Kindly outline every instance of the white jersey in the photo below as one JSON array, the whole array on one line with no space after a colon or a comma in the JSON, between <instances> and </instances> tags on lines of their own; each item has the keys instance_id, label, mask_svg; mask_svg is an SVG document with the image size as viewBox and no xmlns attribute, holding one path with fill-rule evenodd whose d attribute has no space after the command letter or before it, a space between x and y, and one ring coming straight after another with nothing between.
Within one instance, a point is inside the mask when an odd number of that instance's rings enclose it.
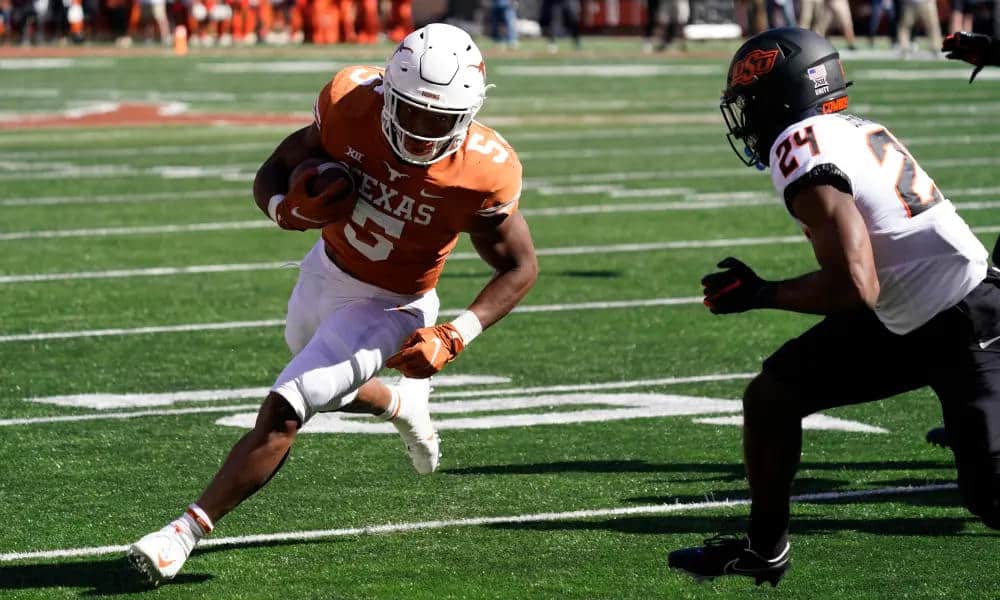
<instances>
[{"instance_id":1,"label":"white jersey","mask_svg":"<svg viewBox=\"0 0 1000 600\"><path fill-rule=\"evenodd\" d=\"M905 334L921 326L940 312L958 303L987 276L987 250L906 149L884 126L852 116L839 113L811 117L786 128L777 138L769 153L773 184L787 204L806 185L829 184L852 194L856 205L865 222L871 243L881 291L874 312L889 330L898 334Z\"/></svg>"}]
</instances>

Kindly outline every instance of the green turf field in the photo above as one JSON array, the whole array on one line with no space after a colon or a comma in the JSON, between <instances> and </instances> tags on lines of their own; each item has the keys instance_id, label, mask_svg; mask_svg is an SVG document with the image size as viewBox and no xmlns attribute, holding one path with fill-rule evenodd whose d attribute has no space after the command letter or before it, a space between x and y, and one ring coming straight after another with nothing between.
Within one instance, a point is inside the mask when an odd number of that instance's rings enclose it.
<instances>
[{"instance_id":1,"label":"green turf field","mask_svg":"<svg viewBox=\"0 0 1000 600\"><path fill-rule=\"evenodd\" d=\"M541 277L523 307L480 338L440 378L432 398L443 441L441 470L424 478L413 473L398 437L363 419L368 433L302 433L287 464L269 486L220 523L210 545L195 552L175 582L150 592L125 569L124 546L173 518L200 493L288 357L280 324L296 270L279 266L300 259L317 234L280 231L261 216L248 193L254 170L292 126L187 126L1 130L0 139L0 599L103 596L166 598L744 598L754 585L742 577L699 586L666 568L666 552L742 526L746 512L737 401L760 360L815 319L769 311L714 318L699 302L699 278L729 253L740 257L771 279L800 273L814 264L810 249L771 191L769 177L741 166L727 145L717 103L731 46L714 45L693 55L640 55L638 40L587 43L584 52L547 55L531 44L519 54L486 47L490 81L497 84L479 120L496 127L518 150L525 168L522 204L540 254ZM754 590L753 596L810 599L999 598L997 536L961 509L950 453L925 445L922 435L941 418L933 395L923 391L882 403L838 409L806 433L793 513L793 568L779 587ZM205 51L182 59L150 52L52 59L7 58L0 61L0 118L78 110L116 102L184 103L189 111L310 114L314 96L340 65L382 63L389 47L369 51L326 49ZM881 121L897 134L990 246L1000 225L996 148L1000 137L1000 72L984 72L972 87L960 65L860 56L845 59L855 111ZM463 239L438 287L445 316L465 307L490 274ZM336 417L313 422L314 429L336 431Z\"/></svg>"}]
</instances>

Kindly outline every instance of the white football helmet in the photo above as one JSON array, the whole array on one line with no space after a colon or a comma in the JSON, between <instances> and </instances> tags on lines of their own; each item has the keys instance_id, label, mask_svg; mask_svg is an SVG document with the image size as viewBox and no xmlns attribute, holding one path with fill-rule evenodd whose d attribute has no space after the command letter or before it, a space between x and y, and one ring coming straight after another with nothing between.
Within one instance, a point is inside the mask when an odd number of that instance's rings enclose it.
<instances>
[{"instance_id":1,"label":"white football helmet","mask_svg":"<svg viewBox=\"0 0 1000 600\"><path fill-rule=\"evenodd\" d=\"M383 132L394 151L407 162L419 165L430 165L459 150L475 116L482 106L486 95L485 66L481 52L468 34L459 28L447 24L435 23L414 31L403 40L387 62L383 82L385 99L381 117Z\"/></svg>"}]
</instances>

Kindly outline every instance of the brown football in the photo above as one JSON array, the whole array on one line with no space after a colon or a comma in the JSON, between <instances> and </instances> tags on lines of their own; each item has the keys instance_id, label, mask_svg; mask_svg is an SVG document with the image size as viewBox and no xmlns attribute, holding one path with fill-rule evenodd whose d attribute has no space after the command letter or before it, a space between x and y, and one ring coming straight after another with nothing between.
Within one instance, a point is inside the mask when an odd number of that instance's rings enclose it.
<instances>
[{"instance_id":1,"label":"brown football","mask_svg":"<svg viewBox=\"0 0 1000 600\"><path fill-rule=\"evenodd\" d=\"M307 184L306 189L310 196L316 196L332 186L340 188L330 200L334 201L349 197L354 193L354 183L348 167L342 163L331 159L317 158L306 159L296 166L290 175L289 180L290 186L305 170L316 167L319 171Z\"/></svg>"}]
</instances>

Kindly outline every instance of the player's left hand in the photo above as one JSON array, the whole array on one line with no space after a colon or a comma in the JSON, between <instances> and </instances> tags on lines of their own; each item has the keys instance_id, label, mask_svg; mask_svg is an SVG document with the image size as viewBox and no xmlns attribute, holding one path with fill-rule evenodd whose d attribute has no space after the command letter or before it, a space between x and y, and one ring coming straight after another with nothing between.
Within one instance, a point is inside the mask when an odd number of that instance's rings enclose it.
<instances>
[{"instance_id":1,"label":"player's left hand","mask_svg":"<svg viewBox=\"0 0 1000 600\"><path fill-rule=\"evenodd\" d=\"M946 58L954 60L961 60L975 66L969 82L970 84L984 66L1000 64L1000 47L995 40L986 35L966 32L957 32L951 34L944 39L941 51L947 53Z\"/></svg>"},{"instance_id":2,"label":"player's left hand","mask_svg":"<svg viewBox=\"0 0 1000 600\"><path fill-rule=\"evenodd\" d=\"M458 330L450 322L436 326L417 329L404 341L400 350L386 360L385 366L399 370L403 375L413 378L427 378L439 372L447 363L452 361L464 348L464 342Z\"/></svg>"},{"instance_id":3,"label":"player's left hand","mask_svg":"<svg viewBox=\"0 0 1000 600\"><path fill-rule=\"evenodd\" d=\"M726 314L743 312L751 309L769 307L773 301L773 283L763 280L746 264L734 257L728 257L717 264L725 271L708 274L701 279L705 297L703 302L713 314Z\"/></svg>"},{"instance_id":4,"label":"player's left hand","mask_svg":"<svg viewBox=\"0 0 1000 600\"><path fill-rule=\"evenodd\" d=\"M331 168L322 173L314 165L303 168L297 168L293 173L288 191L285 198L277 208L277 224L284 229L304 230L321 228L330 223L345 218L354 210L354 184L346 168Z\"/></svg>"}]
</instances>

